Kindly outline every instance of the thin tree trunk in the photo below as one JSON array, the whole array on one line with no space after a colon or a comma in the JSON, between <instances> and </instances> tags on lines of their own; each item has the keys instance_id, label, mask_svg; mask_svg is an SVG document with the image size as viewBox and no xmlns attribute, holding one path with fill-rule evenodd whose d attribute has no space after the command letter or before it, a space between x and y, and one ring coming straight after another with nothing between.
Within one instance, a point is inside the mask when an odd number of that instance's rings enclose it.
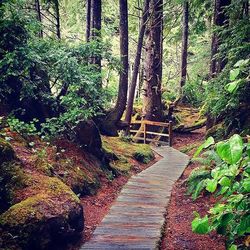
<instances>
[{"instance_id":1,"label":"thin tree trunk","mask_svg":"<svg viewBox=\"0 0 250 250\"><path fill-rule=\"evenodd\" d=\"M151 0L145 0L144 4L144 8L142 16L141 24L139 34L137 46L137 50L134 64L134 68L132 78L131 85L130 83L129 95L126 113L125 121L129 124L130 124L132 115L134 98L136 86L140 64L142 50L143 44L143 40L146 27L146 23L148 18L149 2Z\"/></svg>"},{"instance_id":2,"label":"thin tree trunk","mask_svg":"<svg viewBox=\"0 0 250 250\"><path fill-rule=\"evenodd\" d=\"M60 39L61 39L61 32L60 28L61 30L60 23L60 15L59 6L59 2L58 0L54 0L55 13L56 21L56 30L57 38Z\"/></svg>"},{"instance_id":3,"label":"thin tree trunk","mask_svg":"<svg viewBox=\"0 0 250 250\"><path fill-rule=\"evenodd\" d=\"M91 40L101 41L101 28L102 10L102 1L100 0L91 0L91 38L90 36ZM100 73L101 76L101 55L96 55L96 56L92 58L91 63L95 64L99 73ZM101 77L97 87L100 89L102 88L102 80Z\"/></svg>"},{"instance_id":4,"label":"thin tree trunk","mask_svg":"<svg viewBox=\"0 0 250 250\"><path fill-rule=\"evenodd\" d=\"M126 105L127 100L128 80L128 70L129 66L128 55L128 5L127 0L119 0L120 8L120 51L121 63L122 67L120 75L119 84L118 96L115 107L109 113L106 117L102 127L102 132L108 135L117 135L117 127L120 120L124 112Z\"/></svg>"},{"instance_id":5,"label":"thin tree trunk","mask_svg":"<svg viewBox=\"0 0 250 250\"><path fill-rule=\"evenodd\" d=\"M210 72L210 76L213 77L217 74L221 72L225 66L226 62L226 58L215 58L218 52L220 44L220 38L217 32L215 30L212 35L211 52ZM214 3L214 27L218 27L227 26L229 22L228 17L228 16L225 11L225 7L229 6L231 2L231 0L215 0Z\"/></svg>"},{"instance_id":6,"label":"thin tree trunk","mask_svg":"<svg viewBox=\"0 0 250 250\"><path fill-rule=\"evenodd\" d=\"M41 13L40 3L39 0L35 0L35 7L37 14L37 19L40 23L41 24L42 24L42 20ZM43 37L43 33L42 26L39 31L38 35L41 39Z\"/></svg>"},{"instance_id":7,"label":"thin tree trunk","mask_svg":"<svg viewBox=\"0 0 250 250\"><path fill-rule=\"evenodd\" d=\"M147 120L160 121L162 120L162 111L161 92L162 70L162 32L163 24L162 26L163 12L163 0L150 0L149 9L149 21L146 33L147 37L146 42L146 54L144 67L145 71L145 78L143 90L143 118Z\"/></svg>"},{"instance_id":8,"label":"thin tree trunk","mask_svg":"<svg viewBox=\"0 0 250 250\"><path fill-rule=\"evenodd\" d=\"M187 0L183 3L183 29L182 40L182 44L181 63L181 78L180 85L181 89L185 84L187 75L187 68L188 44L188 27L189 9L189 4Z\"/></svg>"},{"instance_id":9,"label":"thin tree trunk","mask_svg":"<svg viewBox=\"0 0 250 250\"><path fill-rule=\"evenodd\" d=\"M89 42L90 38L91 24L91 0L86 0L86 42Z\"/></svg>"}]
</instances>

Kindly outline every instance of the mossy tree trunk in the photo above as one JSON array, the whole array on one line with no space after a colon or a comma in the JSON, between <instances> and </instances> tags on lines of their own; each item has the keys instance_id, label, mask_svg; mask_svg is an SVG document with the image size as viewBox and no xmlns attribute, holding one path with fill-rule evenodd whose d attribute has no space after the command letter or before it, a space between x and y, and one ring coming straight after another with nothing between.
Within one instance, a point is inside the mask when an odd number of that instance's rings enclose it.
<instances>
[{"instance_id":1,"label":"mossy tree trunk","mask_svg":"<svg viewBox=\"0 0 250 250\"><path fill-rule=\"evenodd\" d=\"M146 40L145 44L146 48L146 53L144 67L145 73L145 77L143 89L143 118L147 120L158 121L162 121L162 94L161 90L162 72L162 41L163 21L162 23L163 15L163 0L150 0L149 9L149 19L146 32Z\"/></svg>"}]
</instances>

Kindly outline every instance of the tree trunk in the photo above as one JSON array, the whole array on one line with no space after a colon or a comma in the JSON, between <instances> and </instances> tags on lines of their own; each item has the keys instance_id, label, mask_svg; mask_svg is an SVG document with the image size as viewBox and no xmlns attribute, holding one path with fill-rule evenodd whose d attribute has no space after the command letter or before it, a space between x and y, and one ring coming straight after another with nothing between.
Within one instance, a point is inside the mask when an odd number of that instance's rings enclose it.
<instances>
[{"instance_id":1,"label":"tree trunk","mask_svg":"<svg viewBox=\"0 0 250 250\"><path fill-rule=\"evenodd\" d=\"M188 49L188 26L189 8L189 4L187 0L183 3L183 29L182 40L182 44L181 63L181 78L180 85L181 89L185 84L187 75L187 59L188 53L187 55Z\"/></svg>"},{"instance_id":2,"label":"tree trunk","mask_svg":"<svg viewBox=\"0 0 250 250\"><path fill-rule=\"evenodd\" d=\"M40 4L39 0L35 0L35 8L37 13L37 17L38 23L39 21L42 26L42 21L41 13ZM41 39L43 36L43 32L42 27L41 27L39 31L38 35Z\"/></svg>"},{"instance_id":3,"label":"tree trunk","mask_svg":"<svg viewBox=\"0 0 250 250\"><path fill-rule=\"evenodd\" d=\"M128 70L129 66L128 57L128 7L127 0L119 0L120 6L120 51L121 63L122 67L120 75L119 84L118 96L115 107L109 112L104 121L101 128L101 129L104 134L116 136L117 134L118 124L124 112L126 105L127 100L128 80Z\"/></svg>"},{"instance_id":4,"label":"tree trunk","mask_svg":"<svg viewBox=\"0 0 250 250\"><path fill-rule=\"evenodd\" d=\"M149 20L146 32L146 52L144 68L145 70L145 77L143 89L143 118L147 120L158 121L162 121L162 111L161 92L162 70L162 31L163 27L162 23L163 15L163 0L150 0L149 9Z\"/></svg>"},{"instance_id":5,"label":"tree trunk","mask_svg":"<svg viewBox=\"0 0 250 250\"><path fill-rule=\"evenodd\" d=\"M141 24L139 34L137 48L136 56L135 59L133 72L131 84L130 83L129 95L126 113L125 121L129 124L130 124L132 115L134 98L136 86L138 75L139 70L140 66L141 55L143 43L144 33L145 33L146 23L148 18L149 2L151 0L145 0L144 4L144 8L142 16Z\"/></svg>"},{"instance_id":6,"label":"tree trunk","mask_svg":"<svg viewBox=\"0 0 250 250\"><path fill-rule=\"evenodd\" d=\"M59 2L58 0L54 0L55 15L56 21L56 34L58 39L61 39L60 20L60 15L59 6Z\"/></svg>"},{"instance_id":7,"label":"tree trunk","mask_svg":"<svg viewBox=\"0 0 250 250\"><path fill-rule=\"evenodd\" d=\"M90 38L91 24L91 0L86 0L86 42L89 42Z\"/></svg>"},{"instance_id":8,"label":"tree trunk","mask_svg":"<svg viewBox=\"0 0 250 250\"><path fill-rule=\"evenodd\" d=\"M225 66L226 62L226 58L215 58L215 57L218 52L218 51L220 44L220 38L216 31L213 32L211 47L211 55L210 72L210 76L213 77L217 74L221 72ZM214 27L218 27L227 26L228 24L228 17L225 11L225 7L229 6L231 2L231 0L215 0L214 3Z\"/></svg>"},{"instance_id":9,"label":"tree trunk","mask_svg":"<svg viewBox=\"0 0 250 250\"><path fill-rule=\"evenodd\" d=\"M102 9L102 1L100 0L91 0L91 40L101 41L101 27ZM96 55L96 56L92 58L91 63L96 65L97 69L101 76L101 55ZM100 90L102 86L102 79L101 78L97 86Z\"/></svg>"}]
</instances>

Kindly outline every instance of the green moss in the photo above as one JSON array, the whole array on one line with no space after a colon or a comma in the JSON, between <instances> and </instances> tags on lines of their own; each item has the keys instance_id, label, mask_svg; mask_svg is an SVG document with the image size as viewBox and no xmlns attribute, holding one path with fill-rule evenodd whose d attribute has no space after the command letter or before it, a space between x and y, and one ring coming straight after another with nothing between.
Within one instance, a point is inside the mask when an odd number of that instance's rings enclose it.
<instances>
[{"instance_id":1,"label":"green moss","mask_svg":"<svg viewBox=\"0 0 250 250\"><path fill-rule=\"evenodd\" d=\"M146 164L150 162L150 161L154 159L154 154L151 149L148 145L138 145L137 148L137 150L133 153L133 157L138 161Z\"/></svg>"},{"instance_id":2,"label":"green moss","mask_svg":"<svg viewBox=\"0 0 250 250\"><path fill-rule=\"evenodd\" d=\"M71 187L72 190L77 194L84 195L95 194L100 185L99 179L97 175L93 169L89 170L80 165L75 164L73 160L67 159L61 159L54 168L53 170L55 173L59 173L59 178L66 184Z\"/></svg>"},{"instance_id":3,"label":"green moss","mask_svg":"<svg viewBox=\"0 0 250 250\"><path fill-rule=\"evenodd\" d=\"M10 161L12 162L6 162L1 165L0 166L0 212L4 211L10 207L14 202L16 195L15 196L16 191L21 189L25 187L26 186L25 181L26 183L27 178L26 174L23 172L22 167L20 163L15 161Z\"/></svg>"},{"instance_id":4,"label":"green moss","mask_svg":"<svg viewBox=\"0 0 250 250\"><path fill-rule=\"evenodd\" d=\"M137 160L139 162L143 163L147 163L153 159L154 159L154 155L149 145L135 143L123 140L121 138L117 137L103 137L103 147L105 151L116 155L116 160L112 160L111 163L111 167L119 171L126 172L127 172L132 168L134 164L133 159Z\"/></svg>"}]
</instances>

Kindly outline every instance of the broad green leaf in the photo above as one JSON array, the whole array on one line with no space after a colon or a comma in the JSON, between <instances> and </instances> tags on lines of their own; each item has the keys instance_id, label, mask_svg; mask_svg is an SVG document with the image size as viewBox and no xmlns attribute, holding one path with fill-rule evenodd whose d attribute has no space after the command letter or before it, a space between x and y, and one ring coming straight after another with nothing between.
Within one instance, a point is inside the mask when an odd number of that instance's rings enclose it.
<instances>
[{"instance_id":1,"label":"broad green leaf","mask_svg":"<svg viewBox=\"0 0 250 250\"><path fill-rule=\"evenodd\" d=\"M227 187L231 185L231 181L227 176L226 178L225 176L221 178L219 182L220 185L224 187Z\"/></svg>"},{"instance_id":2,"label":"broad green leaf","mask_svg":"<svg viewBox=\"0 0 250 250\"><path fill-rule=\"evenodd\" d=\"M247 192L250 192L250 178L248 178L244 180L242 185Z\"/></svg>"},{"instance_id":3,"label":"broad green leaf","mask_svg":"<svg viewBox=\"0 0 250 250\"><path fill-rule=\"evenodd\" d=\"M228 141L224 141L217 143L216 150L221 159L230 164L234 164L238 162L241 159L243 151L243 141L241 137L237 134L234 134Z\"/></svg>"},{"instance_id":4,"label":"broad green leaf","mask_svg":"<svg viewBox=\"0 0 250 250\"><path fill-rule=\"evenodd\" d=\"M248 65L249 61L249 59L244 59L246 60L240 60L233 66L235 67L239 67L243 66Z\"/></svg>"},{"instance_id":5,"label":"broad green leaf","mask_svg":"<svg viewBox=\"0 0 250 250\"><path fill-rule=\"evenodd\" d=\"M233 81L236 79L240 72L240 71L237 67L236 69L232 69L230 72L230 80Z\"/></svg>"},{"instance_id":6,"label":"broad green leaf","mask_svg":"<svg viewBox=\"0 0 250 250\"><path fill-rule=\"evenodd\" d=\"M208 216L203 217L205 218L200 218L199 216L195 218L192 222L192 231L199 234L205 234L209 232L209 227Z\"/></svg>"},{"instance_id":7,"label":"broad green leaf","mask_svg":"<svg viewBox=\"0 0 250 250\"><path fill-rule=\"evenodd\" d=\"M244 215L241 219L240 226L239 224L238 230L238 234L240 235L244 235L246 233L250 233L250 215Z\"/></svg>"},{"instance_id":8,"label":"broad green leaf","mask_svg":"<svg viewBox=\"0 0 250 250\"><path fill-rule=\"evenodd\" d=\"M200 145L196 152L195 151L194 158L198 156L201 152L202 150L207 148L214 144L215 142L213 137L209 137L202 145Z\"/></svg>"},{"instance_id":9,"label":"broad green leaf","mask_svg":"<svg viewBox=\"0 0 250 250\"><path fill-rule=\"evenodd\" d=\"M228 92L233 93L237 90L242 82L243 82L242 79L238 79L240 80L236 80L231 82L226 85L226 88Z\"/></svg>"},{"instance_id":10,"label":"broad green leaf","mask_svg":"<svg viewBox=\"0 0 250 250\"><path fill-rule=\"evenodd\" d=\"M207 183L206 190L212 193L215 192L215 191L217 188L218 183L217 180L213 179L209 179L208 181L207 179Z\"/></svg>"},{"instance_id":11,"label":"broad green leaf","mask_svg":"<svg viewBox=\"0 0 250 250\"><path fill-rule=\"evenodd\" d=\"M228 249L229 250L237 250L237 248L238 250L237 245L233 245L235 244L231 245Z\"/></svg>"}]
</instances>

